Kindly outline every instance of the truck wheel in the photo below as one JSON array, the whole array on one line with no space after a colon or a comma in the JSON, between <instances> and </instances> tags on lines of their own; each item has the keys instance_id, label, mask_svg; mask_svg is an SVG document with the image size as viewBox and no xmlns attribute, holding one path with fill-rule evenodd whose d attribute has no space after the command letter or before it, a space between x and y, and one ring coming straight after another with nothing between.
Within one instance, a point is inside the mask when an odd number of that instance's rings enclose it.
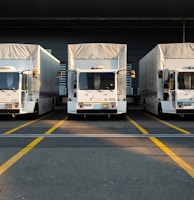
<instances>
[{"instance_id":1,"label":"truck wheel","mask_svg":"<svg viewBox=\"0 0 194 200\"><path fill-rule=\"evenodd\" d=\"M39 116L39 111L38 104L36 104L34 110L34 111L32 115L32 119L37 119Z\"/></svg>"},{"instance_id":2,"label":"truck wheel","mask_svg":"<svg viewBox=\"0 0 194 200\"><path fill-rule=\"evenodd\" d=\"M52 102L52 106L51 111L53 112L55 107L55 103L53 102L55 102L53 98Z\"/></svg>"},{"instance_id":3,"label":"truck wheel","mask_svg":"<svg viewBox=\"0 0 194 200\"><path fill-rule=\"evenodd\" d=\"M117 116L119 120L125 120L126 118L126 114L122 113L124 114L120 114Z\"/></svg>"},{"instance_id":4,"label":"truck wheel","mask_svg":"<svg viewBox=\"0 0 194 200\"><path fill-rule=\"evenodd\" d=\"M143 99L143 110L146 111L146 101L147 100Z\"/></svg>"},{"instance_id":5,"label":"truck wheel","mask_svg":"<svg viewBox=\"0 0 194 200\"><path fill-rule=\"evenodd\" d=\"M55 111L54 110L54 103L52 103L51 112Z\"/></svg>"},{"instance_id":6,"label":"truck wheel","mask_svg":"<svg viewBox=\"0 0 194 200\"><path fill-rule=\"evenodd\" d=\"M158 106L158 117L161 119L165 118L164 117L164 113L162 112L162 108L160 103Z\"/></svg>"},{"instance_id":7,"label":"truck wheel","mask_svg":"<svg viewBox=\"0 0 194 200\"><path fill-rule=\"evenodd\" d=\"M68 116L68 120L73 120L74 119L74 115L69 113L66 115Z\"/></svg>"}]
</instances>

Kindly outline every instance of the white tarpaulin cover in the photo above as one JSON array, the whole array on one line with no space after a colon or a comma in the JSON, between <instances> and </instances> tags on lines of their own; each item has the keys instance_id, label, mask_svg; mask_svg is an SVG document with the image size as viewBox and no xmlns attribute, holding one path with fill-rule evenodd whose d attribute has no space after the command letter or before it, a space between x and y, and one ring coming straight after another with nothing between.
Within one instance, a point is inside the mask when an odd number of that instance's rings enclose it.
<instances>
[{"instance_id":1,"label":"white tarpaulin cover","mask_svg":"<svg viewBox=\"0 0 194 200\"><path fill-rule=\"evenodd\" d=\"M86 43L82 44L69 44L68 47L68 69L71 71L78 70L85 70L89 72L89 71L94 70L91 68L94 68L98 66L102 66L104 70L116 71L120 71L119 72L117 76L118 94L120 95L119 99L125 99L126 95L126 78L127 56L127 45L125 44L120 44L100 43ZM72 85L71 72L69 72L68 74L69 80L68 78L69 84L69 91L74 91L74 89Z\"/></svg>"},{"instance_id":2,"label":"white tarpaulin cover","mask_svg":"<svg viewBox=\"0 0 194 200\"><path fill-rule=\"evenodd\" d=\"M194 43L172 43L168 44L160 44L156 47L160 49L162 54L164 58L169 59L176 58L181 59L181 58L185 59L192 58L193 60L194 56Z\"/></svg>"},{"instance_id":3,"label":"white tarpaulin cover","mask_svg":"<svg viewBox=\"0 0 194 200\"><path fill-rule=\"evenodd\" d=\"M159 44L155 47L140 60L140 67L146 66L150 68L150 70L159 69L163 69L167 67L166 64L169 60L177 60L177 62L178 64L178 60L181 61L181 59L187 60L192 59L194 59L194 43L170 43L168 44ZM175 67L176 69L176 65L178 69L178 65L176 63Z\"/></svg>"},{"instance_id":4,"label":"white tarpaulin cover","mask_svg":"<svg viewBox=\"0 0 194 200\"><path fill-rule=\"evenodd\" d=\"M28 60L33 57L36 58L37 54L38 45L26 44L17 44L11 43L9 44L0 44L0 59L19 59Z\"/></svg>"},{"instance_id":5,"label":"white tarpaulin cover","mask_svg":"<svg viewBox=\"0 0 194 200\"><path fill-rule=\"evenodd\" d=\"M40 64L42 57L43 56L41 52L42 52L53 59L57 59L49 53L42 47L40 45L34 44L29 44L9 43L2 43L4 44L0 44L0 66L8 65L10 66L14 66L17 70L17 68L21 70L21 69L25 70L26 69L32 69L36 68L37 69L40 65ZM28 63L28 65L25 64Z\"/></svg>"},{"instance_id":6,"label":"white tarpaulin cover","mask_svg":"<svg viewBox=\"0 0 194 200\"><path fill-rule=\"evenodd\" d=\"M117 61L119 64L119 69L122 70L126 69L126 57L127 45L125 44L119 44L101 43L87 43L83 44L69 44L68 47L68 67L71 71L72 70L80 66L75 66L76 64L76 60L83 60L88 61L86 60L91 60L95 62L95 60L117 60Z\"/></svg>"},{"instance_id":7,"label":"white tarpaulin cover","mask_svg":"<svg viewBox=\"0 0 194 200\"><path fill-rule=\"evenodd\" d=\"M58 93L58 84L57 73L59 70L59 65L60 61L52 55L45 49L39 45L35 44L28 44L8 43L3 43L5 44L0 44L0 67L9 66L13 67L17 70L21 71L26 70L28 71L36 69L38 72L39 77L36 80L35 84L40 84L40 90L38 85L35 88L42 92L48 93L52 93L53 92Z\"/></svg>"},{"instance_id":8,"label":"white tarpaulin cover","mask_svg":"<svg viewBox=\"0 0 194 200\"><path fill-rule=\"evenodd\" d=\"M157 91L157 82L158 84L157 78L158 70L162 70L166 69L171 70L182 69L187 66L194 66L194 43L171 43L167 44L159 44L156 46L142 58L139 62L139 84L140 92L146 89L148 89L151 91Z\"/></svg>"},{"instance_id":9,"label":"white tarpaulin cover","mask_svg":"<svg viewBox=\"0 0 194 200\"><path fill-rule=\"evenodd\" d=\"M39 63L37 63L38 61L38 57L37 59L38 54L38 50L40 47L39 45L25 44L10 43L6 43L4 44L0 44L0 66L7 65L12 65L17 68L22 69L24 70L26 67L29 68L29 63L31 69L35 68L36 65L37 67ZM28 65L25 65L25 63L28 63Z\"/></svg>"}]
</instances>

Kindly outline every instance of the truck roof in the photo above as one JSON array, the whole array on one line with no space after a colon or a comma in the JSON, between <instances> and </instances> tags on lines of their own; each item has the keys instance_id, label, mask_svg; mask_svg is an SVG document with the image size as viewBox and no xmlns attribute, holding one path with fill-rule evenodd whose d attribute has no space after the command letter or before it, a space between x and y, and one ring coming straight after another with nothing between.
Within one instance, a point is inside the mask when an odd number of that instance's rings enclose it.
<instances>
[{"instance_id":1,"label":"truck roof","mask_svg":"<svg viewBox=\"0 0 194 200\"><path fill-rule=\"evenodd\" d=\"M97 65L101 65L105 68L118 69L125 69L127 64L126 58L127 58L126 54L127 50L127 46L126 44L106 43L84 43L80 44L69 44L68 47L68 69L72 70L78 67L83 68L89 68L93 67Z\"/></svg>"},{"instance_id":2,"label":"truck roof","mask_svg":"<svg viewBox=\"0 0 194 200\"><path fill-rule=\"evenodd\" d=\"M162 58L171 59L194 59L194 43L168 43L166 44L159 44L154 47L150 52L152 51L156 51L159 53L156 53L162 57Z\"/></svg>"},{"instance_id":3,"label":"truck roof","mask_svg":"<svg viewBox=\"0 0 194 200\"><path fill-rule=\"evenodd\" d=\"M50 56L57 60L54 56L41 46L37 44L30 44L12 43L1 43L0 46L0 60L12 60L10 59L18 60L22 60L37 59L37 52L39 51L43 51ZM59 63L59 60L58 61Z\"/></svg>"}]
</instances>

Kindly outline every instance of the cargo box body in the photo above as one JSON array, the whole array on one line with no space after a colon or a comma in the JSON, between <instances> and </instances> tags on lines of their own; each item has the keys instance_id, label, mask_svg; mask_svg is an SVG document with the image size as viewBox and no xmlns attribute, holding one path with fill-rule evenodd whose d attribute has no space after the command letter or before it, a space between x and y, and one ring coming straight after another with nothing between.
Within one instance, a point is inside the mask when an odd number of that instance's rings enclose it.
<instances>
[{"instance_id":1,"label":"cargo box body","mask_svg":"<svg viewBox=\"0 0 194 200\"><path fill-rule=\"evenodd\" d=\"M9 44L0 44L0 114L10 114L14 115L25 114L30 113L39 115L43 114L52 110L58 96L59 90L57 75L58 74L60 61L52 55L45 49L39 45L29 44L19 44L11 43ZM14 83L14 87L10 85Z\"/></svg>"},{"instance_id":2,"label":"cargo box body","mask_svg":"<svg viewBox=\"0 0 194 200\"><path fill-rule=\"evenodd\" d=\"M171 44L159 44L155 47L148 53L139 61L139 90L141 98L141 102L145 110L160 116L164 113L185 115L186 114L194 114L194 43L173 43Z\"/></svg>"}]
</instances>

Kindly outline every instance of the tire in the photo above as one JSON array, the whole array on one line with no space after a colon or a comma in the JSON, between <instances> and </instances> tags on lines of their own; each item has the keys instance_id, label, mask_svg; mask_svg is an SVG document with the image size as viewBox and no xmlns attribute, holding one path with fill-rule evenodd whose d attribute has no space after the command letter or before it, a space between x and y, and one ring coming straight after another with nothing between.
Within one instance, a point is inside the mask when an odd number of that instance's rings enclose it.
<instances>
[{"instance_id":1,"label":"tire","mask_svg":"<svg viewBox=\"0 0 194 200\"><path fill-rule=\"evenodd\" d=\"M34 110L34 111L31 116L32 119L37 119L39 116L39 111L38 104L36 104Z\"/></svg>"},{"instance_id":2,"label":"tire","mask_svg":"<svg viewBox=\"0 0 194 200\"><path fill-rule=\"evenodd\" d=\"M146 101L147 100L143 99L143 111L146 111Z\"/></svg>"},{"instance_id":3,"label":"tire","mask_svg":"<svg viewBox=\"0 0 194 200\"><path fill-rule=\"evenodd\" d=\"M124 114L121 114L117 116L119 120L125 120L126 118L126 114L122 113Z\"/></svg>"},{"instance_id":4,"label":"tire","mask_svg":"<svg viewBox=\"0 0 194 200\"><path fill-rule=\"evenodd\" d=\"M53 102L52 105L51 112L54 112L55 107Z\"/></svg>"},{"instance_id":5,"label":"tire","mask_svg":"<svg viewBox=\"0 0 194 200\"><path fill-rule=\"evenodd\" d=\"M162 107L160 103L158 106L158 118L163 119L164 119L165 115L162 110Z\"/></svg>"},{"instance_id":6,"label":"tire","mask_svg":"<svg viewBox=\"0 0 194 200\"><path fill-rule=\"evenodd\" d=\"M55 103L54 98L52 101L52 105L51 112L53 112L55 108Z\"/></svg>"},{"instance_id":7,"label":"tire","mask_svg":"<svg viewBox=\"0 0 194 200\"><path fill-rule=\"evenodd\" d=\"M67 116L68 116L68 120L73 120L75 118L74 114L72 114L68 113Z\"/></svg>"}]
</instances>

